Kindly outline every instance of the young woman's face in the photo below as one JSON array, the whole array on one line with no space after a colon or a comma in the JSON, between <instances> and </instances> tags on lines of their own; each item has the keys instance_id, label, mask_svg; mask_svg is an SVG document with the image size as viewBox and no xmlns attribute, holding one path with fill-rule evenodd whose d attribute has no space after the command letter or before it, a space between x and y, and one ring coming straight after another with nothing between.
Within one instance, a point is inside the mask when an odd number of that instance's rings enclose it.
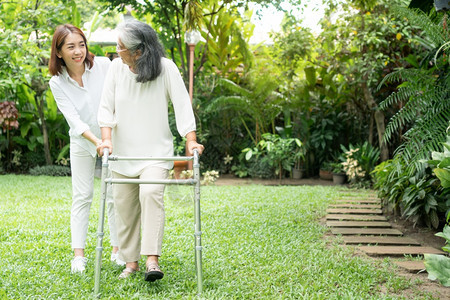
<instances>
[{"instance_id":1,"label":"young woman's face","mask_svg":"<svg viewBox=\"0 0 450 300\"><path fill-rule=\"evenodd\" d=\"M84 62L86 57L87 50L86 49L86 45L83 38L80 34L76 33L71 33L66 36L64 43L61 49L58 53L58 57L62 58L65 63L67 68L72 68L82 66L84 66Z\"/></svg>"}]
</instances>

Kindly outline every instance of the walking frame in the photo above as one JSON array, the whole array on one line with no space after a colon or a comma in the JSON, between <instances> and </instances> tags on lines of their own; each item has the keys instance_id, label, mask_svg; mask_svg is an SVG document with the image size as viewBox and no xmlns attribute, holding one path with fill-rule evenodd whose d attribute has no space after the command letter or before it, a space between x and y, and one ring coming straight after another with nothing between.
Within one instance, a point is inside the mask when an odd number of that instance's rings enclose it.
<instances>
[{"instance_id":1,"label":"walking frame","mask_svg":"<svg viewBox=\"0 0 450 300\"><path fill-rule=\"evenodd\" d=\"M197 283L197 290L198 294L202 293L203 286L202 277L202 257L201 234L200 194L200 167L198 150L194 149L194 156L170 157L122 157L113 155L109 156L109 149L104 149L104 154L102 158L101 190L101 194L99 215L96 254L94 279L95 277L94 293L98 298L100 295L100 280L102 253L103 249L104 223L106 197L108 184L122 184L126 183L143 184L187 185L192 185L194 188L194 209L195 227L194 231L195 245L195 260ZM107 178L107 171L109 167L109 161L118 161L120 160L147 160L170 161L193 161L193 167L194 175L193 179L169 179L153 180L131 179L121 179Z\"/></svg>"}]
</instances>

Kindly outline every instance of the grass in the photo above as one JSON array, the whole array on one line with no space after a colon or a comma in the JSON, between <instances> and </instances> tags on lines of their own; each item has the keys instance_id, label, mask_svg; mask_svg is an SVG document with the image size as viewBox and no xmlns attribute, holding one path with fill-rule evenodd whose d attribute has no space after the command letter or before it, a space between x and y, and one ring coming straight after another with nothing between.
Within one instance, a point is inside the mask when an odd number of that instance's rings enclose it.
<instances>
[{"instance_id":1,"label":"grass","mask_svg":"<svg viewBox=\"0 0 450 300\"><path fill-rule=\"evenodd\" d=\"M353 249L340 245L338 239L328 240L323 237L327 229L318 220L324 216L327 203L338 196L339 188L315 186L208 186L202 187L202 228L204 291L200 298L205 299L407 299L400 296L405 289L414 289L425 298L432 298L420 292L416 283L396 275L388 261L376 263L372 260L353 255ZM88 270L84 275L70 274L70 263L72 256L69 225L71 194L70 177L41 177L5 175L0 177L0 299L91 299L93 294L96 235L100 182L96 180L96 196L92 208L86 252L88 259ZM121 268L109 262L110 246L107 231L104 241L103 261L101 290L103 299L197 299L194 257L192 188L169 186L166 195L166 225L162 256L160 262L166 277L159 282L149 283L144 281L142 272L126 280L117 281Z\"/></svg>"}]
</instances>

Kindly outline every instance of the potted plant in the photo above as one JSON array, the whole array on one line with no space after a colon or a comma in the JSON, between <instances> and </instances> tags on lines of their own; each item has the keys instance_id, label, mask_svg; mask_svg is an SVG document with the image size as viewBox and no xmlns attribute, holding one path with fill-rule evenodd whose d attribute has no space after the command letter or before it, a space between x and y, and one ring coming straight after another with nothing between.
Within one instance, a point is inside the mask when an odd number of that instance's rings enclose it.
<instances>
[{"instance_id":1,"label":"potted plant","mask_svg":"<svg viewBox=\"0 0 450 300\"><path fill-rule=\"evenodd\" d=\"M332 164L333 169L332 170L332 179L334 184L344 184L346 181L346 175L344 169L344 165L343 167L342 163L337 162Z\"/></svg>"},{"instance_id":2,"label":"potted plant","mask_svg":"<svg viewBox=\"0 0 450 300\"><path fill-rule=\"evenodd\" d=\"M295 159L294 167L292 170L292 178L295 179L300 179L303 177L305 169L304 168L305 155L305 151L304 147L298 147L300 148L296 148L296 150L294 154L294 161Z\"/></svg>"},{"instance_id":3,"label":"potted plant","mask_svg":"<svg viewBox=\"0 0 450 300\"><path fill-rule=\"evenodd\" d=\"M446 11L450 10L450 1L446 0L434 0L434 4L435 6L436 12L445 11Z\"/></svg>"},{"instance_id":4,"label":"potted plant","mask_svg":"<svg viewBox=\"0 0 450 300\"><path fill-rule=\"evenodd\" d=\"M319 171L319 175L320 179L327 180L332 180L332 176L333 164L332 162L324 162L321 166Z\"/></svg>"}]
</instances>

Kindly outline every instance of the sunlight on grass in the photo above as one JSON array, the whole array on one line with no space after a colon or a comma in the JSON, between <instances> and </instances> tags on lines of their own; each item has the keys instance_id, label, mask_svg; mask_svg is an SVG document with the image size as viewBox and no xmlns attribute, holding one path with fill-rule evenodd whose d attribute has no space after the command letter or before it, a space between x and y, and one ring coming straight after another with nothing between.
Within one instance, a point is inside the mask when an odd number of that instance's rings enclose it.
<instances>
[{"instance_id":1,"label":"sunlight on grass","mask_svg":"<svg viewBox=\"0 0 450 300\"><path fill-rule=\"evenodd\" d=\"M387 263L376 265L368 259L355 256L350 248L341 246L338 239L332 241L322 238L327 229L318 220L324 216L328 202L337 197L340 188L315 186L209 186L201 188L202 204L202 227L204 292L201 298L208 299L400 299L401 290L408 288L415 284L395 275ZM85 275L70 275L70 263L72 256L69 225L71 194L70 177L39 177L7 175L0 177L0 299L87 299L92 297L94 282L94 263L100 182L96 180L96 195L92 208L87 245L88 269ZM161 263L165 276L160 282L150 283L144 281L142 272L127 280L117 281L121 269L109 261L110 247L107 231L104 243L101 291L103 299L196 299L196 284L194 260L193 217L193 193L191 188L171 186L166 191L166 226ZM144 260L139 264L144 267Z\"/></svg>"}]
</instances>

